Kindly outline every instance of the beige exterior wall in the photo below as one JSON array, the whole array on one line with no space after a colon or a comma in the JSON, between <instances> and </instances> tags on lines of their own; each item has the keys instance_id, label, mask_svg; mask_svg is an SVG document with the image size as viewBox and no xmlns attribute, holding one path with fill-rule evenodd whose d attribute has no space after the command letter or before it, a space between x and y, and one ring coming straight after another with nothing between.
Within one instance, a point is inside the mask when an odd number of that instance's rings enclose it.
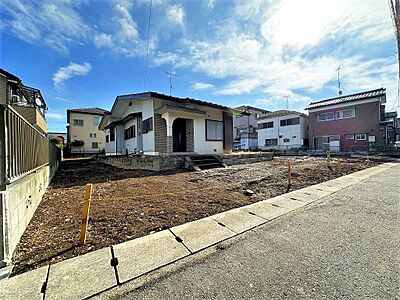
<instances>
[{"instance_id":1,"label":"beige exterior wall","mask_svg":"<svg viewBox=\"0 0 400 300\"><path fill-rule=\"evenodd\" d=\"M7 93L7 81L5 77L1 76L0 77L0 104L4 104L6 103Z\"/></svg>"},{"instance_id":2,"label":"beige exterior wall","mask_svg":"<svg viewBox=\"0 0 400 300\"><path fill-rule=\"evenodd\" d=\"M100 151L105 149L105 132L98 129L98 125L94 125L93 118L98 117L100 122L102 115L83 113L69 112L70 117L69 119L70 123L69 132L70 137L69 138L70 141L82 140L84 143L84 147L71 147L71 153L78 153L82 152L89 153L96 153ZM74 119L84 120L83 126L78 126L74 125ZM92 148L92 142L98 142L98 148ZM90 133L96 134L96 137L90 137Z\"/></svg>"},{"instance_id":3,"label":"beige exterior wall","mask_svg":"<svg viewBox=\"0 0 400 300\"><path fill-rule=\"evenodd\" d=\"M34 107L28 107L13 105L12 107L27 121L31 124L37 129L41 131L42 133L47 134L48 130L47 124L45 119L38 110Z\"/></svg>"}]
</instances>

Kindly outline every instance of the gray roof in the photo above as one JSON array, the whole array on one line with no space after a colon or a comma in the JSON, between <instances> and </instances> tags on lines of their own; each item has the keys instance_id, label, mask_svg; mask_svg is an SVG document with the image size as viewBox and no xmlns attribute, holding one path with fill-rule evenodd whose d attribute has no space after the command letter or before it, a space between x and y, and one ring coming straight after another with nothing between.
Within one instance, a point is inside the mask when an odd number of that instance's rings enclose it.
<instances>
[{"instance_id":1,"label":"gray roof","mask_svg":"<svg viewBox=\"0 0 400 300\"><path fill-rule=\"evenodd\" d=\"M386 95L386 89L384 88L379 88L381 89L377 89L363 92L344 96L333 98L312 102L309 105L306 109L311 109L326 106L344 103L347 102L362 100L377 97Z\"/></svg>"},{"instance_id":2,"label":"gray roof","mask_svg":"<svg viewBox=\"0 0 400 300\"><path fill-rule=\"evenodd\" d=\"M68 109L67 112L73 112L82 113L91 114L102 115L108 112L109 111L96 107L92 108L82 108L72 109Z\"/></svg>"},{"instance_id":3,"label":"gray roof","mask_svg":"<svg viewBox=\"0 0 400 300\"><path fill-rule=\"evenodd\" d=\"M0 74L6 77L7 79L8 80L15 81L19 83L21 82L21 79L16 76L13 74L1 68L0 69Z\"/></svg>"},{"instance_id":4,"label":"gray roof","mask_svg":"<svg viewBox=\"0 0 400 300\"><path fill-rule=\"evenodd\" d=\"M144 98L155 98L165 100L173 101L179 103L189 103L202 105L206 106L213 107L225 110L230 110L230 108L226 106L221 105L205 101L189 98L182 98L176 97L154 92L143 92L145 93L140 93L124 95L117 96L117 99L124 99L139 98L137 99Z\"/></svg>"},{"instance_id":5,"label":"gray roof","mask_svg":"<svg viewBox=\"0 0 400 300\"><path fill-rule=\"evenodd\" d=\"M259 118L257 119L266 119L271 118L284 116L288 115L292 115L293 114L305 117L309 117L305 114L297 111L293 111L284 109L285 110L278 110L273 112L267 113L263 115Z\"/></svg>"},{"instance_id":6,"label":"gray roof","mask_svg":"<svg viewBox=\"0 0 400 300\"><path fill-rule=\"evenodd\" d=\"M247 105L243 105L239 106L233 109L240 111L253 110L254 110L264 113L269 113L270 111L264 109L251 106Z\"/></svg>"}]
</instances>

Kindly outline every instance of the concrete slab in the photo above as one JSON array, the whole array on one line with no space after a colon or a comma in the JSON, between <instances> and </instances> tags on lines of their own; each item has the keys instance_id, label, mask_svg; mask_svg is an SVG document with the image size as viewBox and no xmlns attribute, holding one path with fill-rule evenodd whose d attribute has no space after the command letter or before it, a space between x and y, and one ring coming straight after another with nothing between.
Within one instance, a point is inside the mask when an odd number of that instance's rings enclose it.
<instances>
[{"instance_id":1,"label":"concrete slab","mask_svg":"<svg viewBox=\"0 0 400 300\"><path fill-rule=\"evenodd\" d=\"M286 208L291 211L291 210L295 210L307 204L308 203L296 200L293 200L288 197L284 196L286 195L282 195L277 197L276 197L263 201L263 202L275 205Z\"/></svg>"},{"instance_id":2,"label":"concrete slab","mask_svg":"<svg viewBox=\"0 0 400 300\"><path fill-rule=\"evenodd\" d=\"M281 196L284 196L290 199L292 199L300 201L307 203L310 203L315 201L321 198L318 193L323 191L318 191L313 193L310 191L304 190L306 191L300 190L298 191L294 191L287 193Z\"/></svg>"},{"instance_id":3,"label":"concrete slab","mask_svg":"<svg viewBox=\"0 0 400 300\"><path fill-rule=\"evenodd\" d=\"M255 227L268 221L264 219L256 216L249 213L249 211L242 208L238 208L212 216L211 218L223 224L228 228L232 230L237 233L241 233Z\"/></svg>"},{"instance_id":4,"label":"concrete slab","mask_svg":"<svg viewBox=\"0 0 400 300\"><path fill-rule=\"evenodd\" d=\"M314 195L319 198L325 197L331 194L333 192L320 189L315 188L314 186L309 186L311 187L304 188L298 191L306 194L310 194Z\"/></svg>"},{"instance_id":5,"label":"concrete slab","mask_svg":"<svg viewBox=\"0 0 400 300\"><path fill-rule=\"evenodd\" d=\"M176 240L174 235L168 230L165 230L160 232L129 241L113 246L114 254L118 259L119 263L117 267L120 282L124 282L148 272L168 264L186 256L191 253L180 243Z\"/></svg>"},{"instance_id":6,"label":"concrete slab","mask_svg":"<svg viewBox=\"0 0 400 300\"><path fill-rule=\"evenodd\" d=\"M29 299L36 300L42 299L43 295L41 292L42 285L45 281L48 267L46 266L35 270L27 272L23 274L9 278L0 280L0 298L3 300L24 300Z\"/></svg>"},{"instance_id":7,"label":"concrete slab","mask_svg":"<svg viewBox=\"0 0 400 300\"><path fill-rule=\"evenodd\" d=\"M290 209L284 207L274 206L270 203L264 202L266 201L262 201L245 207L243 209L253 213L259 216L268 220L271 220L276 218L290 211Z\"/></svg>"},{"instance_id":8,"label":"concrete slab","mask_svg":"<svg viewBox=\"0 0 400 300\"><path fill-rule=\"evenodd\" d=\"M227 228L220 225L215 221L210 218L203 219L188 223L175 227L171 228L172 231L183 240L183 243L193 252L195 252L210 246L218 242L226 239L235 235L236 234Z\"/></svg>"},{"instance_id":9,"label":"concrete slab","mask_svg":"<svg viewBox=\"0 0 400 300\"><path fill-rule=\"evenodd\" d=\"M114 269L110 266L111 254L110 248L107 247L99 250L51 265L46 293L46 300L57 299L82 299L100 292L117 285L116 284Z\"/></svg>"}]
</instances>

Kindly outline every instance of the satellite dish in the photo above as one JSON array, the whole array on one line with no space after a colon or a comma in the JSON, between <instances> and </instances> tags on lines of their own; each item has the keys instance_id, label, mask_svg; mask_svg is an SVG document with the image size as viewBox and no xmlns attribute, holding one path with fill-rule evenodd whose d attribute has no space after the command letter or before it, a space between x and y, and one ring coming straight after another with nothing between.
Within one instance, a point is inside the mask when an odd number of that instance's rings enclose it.
<instances>
[{"instance_id":1,"label":"satellite dish","mask_svg":"<svg viewBox=\"0 0 400 300\"><path fill-rule=\"evenodd\" d=\"M343 92L340 90L339 91L339 96L341 96Z\"/></svg>"},{"instance_id":2,"label":"satellite dish","mask_svg":"<svg viewBox=\"0 0 400 300\"><path fill-rule=\"evenodd\" d=\"M38 97L37 99L36 97L35 102L37 106L42 106L42 103L40 99Z\"/></svg>"}]
</instances>

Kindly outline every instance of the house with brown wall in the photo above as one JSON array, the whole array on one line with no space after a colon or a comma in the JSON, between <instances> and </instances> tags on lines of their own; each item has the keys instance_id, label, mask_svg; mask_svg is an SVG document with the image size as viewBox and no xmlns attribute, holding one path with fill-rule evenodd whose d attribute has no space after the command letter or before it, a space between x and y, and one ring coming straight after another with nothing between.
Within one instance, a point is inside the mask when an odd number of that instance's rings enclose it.
<instances>
[{"instance_id":1,"label":"house with brown wall","mask_svg":"<svg viewBox=\"0 0 400 300\"><path fill-rule=\"evenodd\" d=\"M28 122L43 134L47 134L48 129L45 114L47 111L47 105L39 89L27 86L23 83L21 79L5 70L0 68L0 104L5 105L11 105L14 110Z\"/></svg>"},{"instance_id":2,"label":"house with brown wall","mask_svg":"<svg viewBox=\"0 0 400 300\"><path fill-rule=\"evenodd\" d=\"M364 152L370 150L380 150L384 148L386 144L385 109L384 105L386 101L386 90L383 88L378 89L334 98L322 100L310 103L307 109L309 113L309 133L310 149L318 151L328 150L336 152Z\"/></svg>"}]
</instances>

